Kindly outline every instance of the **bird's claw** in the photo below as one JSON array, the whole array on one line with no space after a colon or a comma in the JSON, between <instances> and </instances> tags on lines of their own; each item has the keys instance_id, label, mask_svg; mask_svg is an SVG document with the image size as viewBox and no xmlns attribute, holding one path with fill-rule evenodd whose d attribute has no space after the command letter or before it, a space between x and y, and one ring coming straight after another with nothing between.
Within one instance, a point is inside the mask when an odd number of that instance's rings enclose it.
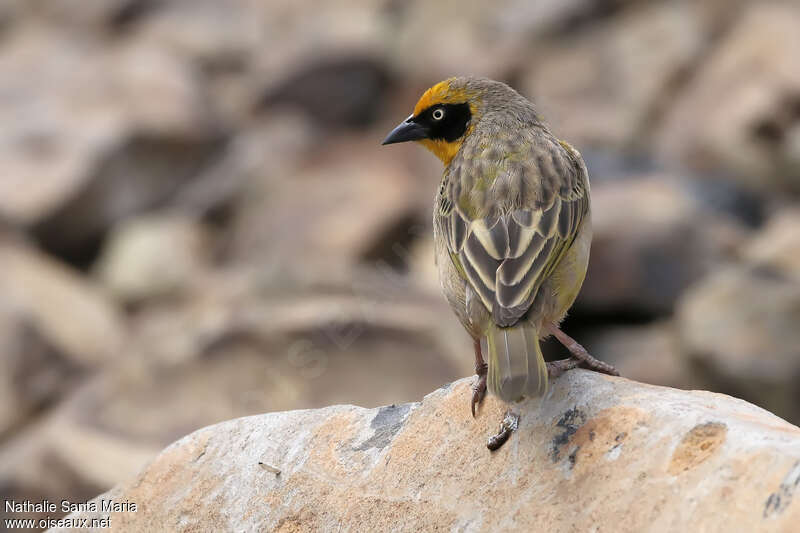
<instances>
[{"instance_id":1,"label":"bird's claw","mask_svg":"<svg viewBox=\"0 0 800 533\"><path fill-rule=\"evenodd\" d=\"M503 419L501 422L498 433L490 437L487 442L487 448L491 451L495 451L501 447L508 439L513 431L515 431L518 427L520 416L509 409L505 414Z\"/></svg>"},{"instance_id":2,"label":"bird's claw","mask_svg":"<svg viewBox=\"0 0 800 533\"><path fill-rule=\"evenodd\" d=\"M477 379L472 388L471 412L474 419L476 415L476 407L480 405L485 397L487 388L486 379L487 381L487 376L485 372L482 374L478 374Z\"/></svg>"},{"instance_id":3,"label":"bird's claw","mask_svg":"<svg viewBox=\"0 0 800 533\"><path fill-rule=\"evenodd\" d=\"M571 357L564 359L546 363L549 378L553 379L557 378L565 372L574 368L580 365L581 361Z\"/></svg>"}]
</instances>

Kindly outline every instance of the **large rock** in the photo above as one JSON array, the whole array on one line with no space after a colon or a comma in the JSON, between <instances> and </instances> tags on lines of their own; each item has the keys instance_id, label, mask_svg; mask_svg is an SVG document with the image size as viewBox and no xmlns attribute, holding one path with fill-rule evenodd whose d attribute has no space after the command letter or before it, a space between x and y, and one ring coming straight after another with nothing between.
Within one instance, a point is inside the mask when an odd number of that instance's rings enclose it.
<instances>
[{"instance_id":1,"label":"large rock","mask_svg":"<svg viewBox=\"0 0 800 533\"><path fill-rule=\"evenodd\" d=\"M27 423L31 417L57 400L73 387L82 375L81 367L54 346L34 325L26 313L3 302L0 306L0 439L4 439L8 434Z\"/></svg>"},{"instance_id":2,"label":"large rock","mask_svg":"<svg viewBox=\"0 0 800 533\"><path fill-rule=\"evenodd\" d=\"M800 281L800 209L796 208L781 210L771 218L765 229L743 246L742 255L747 262L754 265L773 269L785 276Z\"/></svg>"},{"instance_id":3,"label":"large rock","mask_svg":"<svg viewBox=\"0 0 800 533\"><path fill-rule=\"evenodd\" d=\"M652 126L652 120L678 75L690 66L706 45L706 29L700 8L688 2L650 3L652 4L609 19L574 38L557 40L552 44L542 43L533 57L533 65L523 80L522 90L536 101L543 113L563 138L579 145L611 146L617 148L640 144Z\"/></svg>"},{"instance_id":4,"label":"large rock","mask_svg":"<svg viewBox=\"0 0 800 533\"><path fill-rule=\"evenodd\" d=\"M174 55L146 43L117 41L102 46L62 30L29 24L18 27L8 36L0 53L1 82L0 119L9 126L0 133L0 159L3 163L3 178L0 182L0 216L20 227L31 228L46 248L79 262L92 252L108 226L124 217L164 204L217 153L221 136L213 108L209 106L192 70Z\"/></svg>"},{"instance_id":5,"label":"large rock","mask_svg":"<svg viewBox=\"0 0 800 533\"><path fill-rule=\"evenodd\" d=\"M81 278L77 272L39 252L13 239L0 235L0 291L9 306L27 321L56 349L75 365L88 368L100 367L119 357L126 338L126 330L119 310L101 289Z\"/></svg>"},{"instance_id":6,"label":"large rock","mask_svg":"<svg viewBox=\"0 0 800 533\"><path fill-rule=\"evenodd\" d=\"M248 184L237 208L231 236L231 255L240 260L259 258L265 268L277 270L330 272L356 264L378 245L392 246L392 242L380 243L381 238L418 211L418 204L415 200L422 177L428 181L432 199L437 174L416 176L404 168L396 152L379 150L376 138L360 142L327 140L324 148L316 149L315 155L293 168L281 168L269 163L262 177Z\"/></svg>"},{"instance_id":7,"label":"large rock","mask_svg":"<svg viewBox=\"0 0 800 533\"><path fill-rule=\"evenodd\" d=\"M102 32L104 30L113 30L134 20L147 11L155 3L148 0L44 0L39 2L30 2L34 5L30 9L39 16L56 24L70 26L82 31Z\"/></svg>"},{"instance_id":8,"label":"large rock","mask_svg":"<svg viewBox=\"0 0 800 533\"><path fill-rule=\"evenodd\" d=\"M682 290L708 272L721 260L731 255L742 240L743 231L736 221L715 211L692 188L687 181L656 173L644 176L596 183L592 189L592 218L594 235L587 277L576 304L576 310L586 313L612 315L616 313L654 315L670 314Z\"/></svg>"},{"instance_id":9,"label":"large rock","mask_svg":"<svg viewBox=\"0 0 800 533\"><path fill-rule=\"evenodd\" d=\"M585 333L577 337L592 355L615 366L625 378L652 384L686 389L693 388L705 388L702 382L693 370L689 359L683 351L677 329L671 321L661 321L644 325L605 325L585 330ZM559 357L565 357L568 353L564 351Z\"/></svg>"},{"instance_id":10,"label":"large rock","mask_svg":"<svg viewBox=\"0 0 800 533\"><path fill-rule=\"evenodd\" d=\"M714 388L738 395L760 404L792 421L800 421L797 398L797 381L800 374L800 330L797 326L800 321L800 284L774 270L737 266L720 270L692 287L682 298L677 311L677 316L683 345L694 361L697 371L706 383L712 384Z\"/></svg>"},{"instance_id":11,"label":"large rock","mask_svg":"<svg viewBox=\"0 0 800 533\"><path fill-rule=\"evenodd\" d=\"M800 9L796 3L753 2L704 63L670 112L657 141L658 149L665 157L687 161L701 168L712 169L723 167L743 181L758 189L768 186L800 190L800 55L794 52L800 48Z\"/></svg>"},{"instance_id":12,"label":"large rock","mask_svg":"<svg viewBox=\"0 0 800 533\"><path fill-rule=\"evenodd\" d=\"M285 531L350 529L354 530L581 531L596 528L618 531L734 530L792 532L800 519L800 499L792 497L800 480L800 430L763 410L727 396L704 392L682 392L574 370L555 382L551 397L542 405L530 400L518 406L522 414L519 430L500 451L490 454L483 443L506 407L490 398L475 421L468 411L471 380L464 379L426 396L422 402L368 410L352 406L268 414L230 421L195 432L168 447L133 479L94 499L134 503L136 512L81 512L72 517L110 517L112 527L125 531L256 530Z\"/></svg>"},{"instance_id":13,"label":"large rock","mask_svg":"<svg viewBox=\"0 0 800 533\"><path fill-rule=\"evenodd\" d=\"M211 252L209 231L202 224L190 217L173 214L161 214L133 218L118 225L113 229L96 266L97 275L110 292L121 300L133 302L142 301L156 297L180 294L186 291L209 264Z\"/></svg>"},{"instance_id":14,"label":"large rock","mask_svg":"<svg viewBox=\"0 0 800 533\"><path fill-rule=\"evenodd\" d=\"M0 374L0 408L0 434L12 430L0 450L0 499L41 499L81 501L109 488L134 474L144 462L173 440L200 427L251 414L351 402L372 406L395 401L411 401L454 376L472 372L470 341L440 297L430 301L410 288L392 291L385 281L374 289L345 287L301 296L296 288L288 295L256 285L241 270L227 275L205 275L199 293L139 303L130 319L131 335L116 364L90 379L26 427L19 427L30 412L57 397L60 389L37 391L34 387L54 383L64 388L72 376L56 354L38 353L31 339L26 343L28 353L0 353L0 370L10 375ZM16 337L0 337L0 348L16 349ZM0 313L0 335L5 332Z\"/></svg>"}]
</instances>

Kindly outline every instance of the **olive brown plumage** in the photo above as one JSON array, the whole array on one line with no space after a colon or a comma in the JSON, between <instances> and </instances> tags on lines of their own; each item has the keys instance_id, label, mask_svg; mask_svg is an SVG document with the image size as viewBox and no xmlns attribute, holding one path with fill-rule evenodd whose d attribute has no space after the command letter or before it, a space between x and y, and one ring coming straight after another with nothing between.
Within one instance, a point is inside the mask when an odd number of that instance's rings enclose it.
<instances>
[{"instance_id":1,"label":"olive brown plumage","mask_svg":"<svg viewBox=\"0 0 800 533\"><path fill-rule=\"evenodd\" d=\"M538 340L554 332L563 343L567 339L580 348L573 363L552 367L549 373L585 362L600 370L614 372L611 367L594 359L557 327L574 301L583 282L588 264L591 235L589 184L586 166L577 150L555 137L529 101L503 83L482 78L462 77L445 80L425 92L410 117L389 134L384 144L416 139L444 161L445 169L435 200L433 218L436 261L444 294L462 324L475 341L478 382L472 404L480 403L487 383L490 392L507 402L543 395L547 391L548 372ZM479 347L482 338L488 347L488 380Z\"/></svg>"}]
</instances>

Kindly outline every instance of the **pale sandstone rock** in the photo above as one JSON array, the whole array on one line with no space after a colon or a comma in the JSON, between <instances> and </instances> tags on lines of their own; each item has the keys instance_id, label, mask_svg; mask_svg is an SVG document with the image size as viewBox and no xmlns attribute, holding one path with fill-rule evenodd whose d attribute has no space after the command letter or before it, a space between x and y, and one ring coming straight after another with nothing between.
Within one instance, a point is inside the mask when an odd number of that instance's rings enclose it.
<instances>
[{"instance_id":1,"label":"pale sandstone rock","mask_svg":"<svg viewBox=\"0 0 800 533\"><path fill-rule=\"evenodd\" d=\"M800 429L759 408L727 396L705 392L683 392L577 370L555 381L551 396L540 408L535 400L522 403L520 429L500 451L491 454L483 444L506 407L490 398L473 421L468 408L471 379L460 380L425 397L422 402L369 410L352 406L267 414L230 421L198 431L169 446L134 479L97 498L135 502L138 511L110 514L112 529L120 531L334 531L341 528L356 531L542 531L765 531L790 533L800 519L800 498L792 498L800 488ZM87 512L78 516L100 516L104 514Z\"/></svg>"}]
</instances>

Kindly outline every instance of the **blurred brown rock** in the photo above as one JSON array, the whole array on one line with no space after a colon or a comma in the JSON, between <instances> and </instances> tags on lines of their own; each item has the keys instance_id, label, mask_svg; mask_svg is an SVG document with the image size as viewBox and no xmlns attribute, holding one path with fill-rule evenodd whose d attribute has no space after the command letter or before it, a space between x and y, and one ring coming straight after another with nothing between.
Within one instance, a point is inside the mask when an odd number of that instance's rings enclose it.
<instances>
[{"instance_id":1,"label":"blurred brown rock","mask_svg":"<svg viewBox=\"0 0 800 533\"><path fill-rule=\"evenodd\" d=\"M388 293L386 287L355 288L305 296L275 293L242 286L243 275L235 275L229 281L209 279L207 289L194 301L169 301L144 307L134 318L132 335L119 361L69 395L66 401L0 448L0 494L28 494L38 498L89 497L135 472L157 450L185 433L223 420L270 411L317 407L342 402L355 402L368 405L418 399L428 390L472 371L472 358L466 336L455 343L434 326L446 307L444 301L425 302L408 290Z\"/></svg>"},{"instance_id":2,"label":"blurred brown rock","mask_svg":"<svg viewBox=\"0 0 800 533\"><path fill-rule=\"evenodd\" d=\"M769 186L800 190L800 56L795 51L800 49L800 6L790 2L755 2L750 5L697 72L696 76L676 102L656 143L657 149L667 158L686 161L706 170L722 168L756 190Z\"/></svg>"},{"instance_id":3,"label":"blurred brown rock","mask_svg":"<svg viewBox=\"0 0 800 533\"><path fill-rule=\"evenodd\" d=\"M623 377L645 383L686 389L702 388L702 382L694 375L688 359L682 351L680 339L677 329L671 322L663 321L647 325L609 326L589 329L580 337L580 341L594 356L615 366Z\"/></svg>"},{"instance_id":4,"label":"blurred brown rock","mask_svg":"<svg viewBox=\"0 0 800 533\"><path fill-rule=\"evenodd\" d=\"M704 381L716 389L756 400L766 408L791 420L800 420L799 400L797 384L800 377L800 302L800 284L795 280L783 277L780 273L763 268L732 267L715 272L692 287L681 299L677 314L682 341Z\"/></svg>"},{"instance_id":5,"label":"blurred brown rock","mask_svg":"<svg viewBox=\"0 0 800 533\"><path fill-rule=\"evenodd\" d=\"M254 3L247 0L230 0L224 3L189 0L170 0L158 2L136 30L134 38L181 55L198 66L213 69L237 69L245 67L268 36L262 29L259 9L269 10L269 4Z\"/></svg>"},{"instance_id":6,"label":"blurred brown rock","mask_svg":"<svg viewBox=\"0 0 800 533\"><path fill-rule=\"evenodd\" d=\"M332 57L310 61L309 64L291 74L266 90L258 106L262 110L281 105L302 109L319 124L333 130L345 128L355 128L368 126L376 120L381 112L387 107L386 94L390 84L390 75L383 63L377 59L366 56L352 55L340 57Z\"/></svg>"},{"instance_id":7,"label":"blurred brown rock","mask_svg":"<svg viewBox=\"0 0 800 533\"><path fill-rule=\"evenodd\" d=\"M85 369L58 350L44 337L24 314L18 310L8 307L8 302L2 302L0 306L0 439L5 439L10 432L23 425L39 412L60 398L75 385Z\"/></svg>"},{"instance_id":8,"label":"blurred brown rock","mask_svg":"<svg viewBox=\"0 0 800 533\"><path fill-rule=\"evenodd\" d=\"M789 208L780 211L770 219L765 229L744 245L742 252L743 258L750 264L776 270L786 277L800 282L800 210L793 208Z\"/></svg>"},{"instance_id":9,"label":"blurred brown rock","mask_svg":"<svg viewBox=\"0 0 800 533\"><path fill-rule=\"evenodd\" d=\"M101 31L125 24L138 16L160 0L40 0L29 3L31 11L57 24L72 26L79 30Z\"/></svg>"},{"instance_id":10,"label":"blurred brown rock","mask_svg":"<svg viewBox=\"0 0 800 533\"><path fill-rule=\"evenodd\" d=\"M376 240L394 228L397 222L416 213L416 186L418 178L397 162L396 154L388 151L378 152L378 139L368 139L363 142L344 141L327 145L325 150L313 153L289 173L271 173L250 184L242 196L233 225L231 255L239 260L253 261L257 257L265 268L279 270L332 271L356 265L365 254L376 246Z\"/></svg>"},{"instance_id":11,"label":"blurred brown rock","mask_svg":"<svg viewBox=\"0 0 800 533\"><path fill-rule=\"evenodd\" d=\"M800 479L800 429L759 408L720 394L655 387L575 369L557 380L547 402L527 401L518 406L522 414L519 428L504 447L492 454L485 448L486 437L507 406L489 397L475 420L464 406L471 392L468 379L431 392L419 403L365 409L349 405L269 414L234 420L190 434L165 449L136 476L95 499L134 502L137 512L80 512L73 515L86 518L109 517L113 527L127 531L182 530L332 531L340 528L355 531L589 531L596 529L626 532L707 530L791 533L800 519L800 500L792 497Z\"/></svg>"},{"instance_id":12,"label":"blurred brown rock","mask_svg":"<svg viewBox=\"0 0 800 533\"><path fill-rule=\"evenodd\" d=\"M0 291L7 302L32 324L41 335L73 364L89 368L96 368L108 364L119 356L126 337L126 327L118 310L103 291L82 278L78 273L23 244L10 239L0 237Z\"/></svg>"},{"instance_id":13,"label":"blurred brown rock","mask_svg":"<svg viewBox=\"0 0 800 533\"><path fill-rule=\"evenodd\" d=\"M47 499L60 503L63 498L75 502L84 501L119 479L129 477L148 461L159 447L157 442L137 442L125 434L118 435L104 430L95 417L95 409L103 411L106 407L86 401L85 396L100 383L96 381L83 388L56 409L8 439L0 450L0 498L15 499L28 497L32 502ZM136 421L139 413L132 413L126 422Z\"/></svg>"},{"instance_id":14,"label":"blurred brown rock","mask_svg":"<svg viewBox=\"0 0 800 533\"><path fill-rule=\"evenodd\" d=\"M0 158L3 162L3 178L0 182L0 214L14 224L32 228L45 247L67 256L81 255L87 245L91 247L108 225L125 216L162 203L212 156L220 136L190 69L170 55L148 45L117 43L99 48L87 40L74 39L58 30L30 25L18 27L0 50L0 69L4 74L0 83L0 118L7 124L0 147Z\"/></svg>"},{"instance_id":15,"label":"blurred brown rock","mask_svg":"<svg viewBox=\"0 0 800 533\"><path fill-rule=\"evenodd\" d=\"M1 84L4 97L0 102L0 115L9 127L4 130L5 142L1 144L4 169L1 212L25 225L36 222L73 194L89 177L99 158L134 131L144 131L157 136L195 138L208 131L207 111L201 108L201 98L189 72L168 55L146 45L140 46L113 45L103 49L94 46L89 42L69 38L57 30L31 25L17 28L0 49L0 68L4 73Z\"/></svg>"},{"instance_id":16,"label":"blurred brown rock","mask_svg":"<svg viewBox=\"0 0 800 533\"><path fill-rule=\"evenodd\" d=\"M594 235L587 277L576 304L578 311L590 313L620 313L658 315L670 313L682 290L699 278L720 260L728 256L743 237L738 225L704 206L685 182L661 173L648 176L595 183L592 188L592 216Z\"/></svg>"},{"instance_id":17,"label":"blurred brown rock","mask_svg":"<svg viewBox=\"0 0 800 533\"><path fill-rule=\"evenodd\" d=\"M130 219L117 225L111 232L96 266L96 275L113 296L125 302L138 302L161 296L185 293L205 268L209 268L210 254L210 234L202 224L190 217L177 214L154 214Z\"/></svg>"},{"instance_id":18,"label":"blurred brown rock","mask_svg":"<svg viewBox=\"0 0 800 533\"><path fill-rule=\"evenodd\" d=\"M579 33L587 23L601 20L640 2L636 0L541 0L534 2L519 0L505 0L489 3L448 0L433 3L422 0L385 2L384 23L388 23L383 32L384 41L388 44L388 57L394 69L430 83L447 76L471 74L503 79L524 72L541 57L549 41Z\"/></svg>"},{"instance_id":19,"label":"blurred brown rock","mask_svg":"<svg viewBox=\"0 0 800 533\"><path fill-rule=\"evenodd\" d=\"M707 31L700 8L689 2L648 3L598 24L585 32L557 41L551 45L543 43L531 59L532 67L524 78L521 89L532 98L559 136L579 145L601 146L619 149L640 144L651 126L651 121L671 85L696 59L706 45Z\"/></svg>"}]
</instances>

